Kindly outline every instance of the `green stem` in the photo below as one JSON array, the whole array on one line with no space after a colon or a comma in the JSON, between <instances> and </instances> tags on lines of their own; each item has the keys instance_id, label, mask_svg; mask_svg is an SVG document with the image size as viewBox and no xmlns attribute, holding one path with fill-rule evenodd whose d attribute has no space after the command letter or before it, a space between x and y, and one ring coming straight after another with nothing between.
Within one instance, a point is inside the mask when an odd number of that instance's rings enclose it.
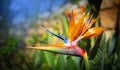
<instances>
[{"instance_id":1,"label":"green stem","mask_svg":"<svg viewBox=\"0 0 120 70\"><path fill-rule=\"evenodd\" d=\"M85 68L85 70L89 70L89 63L87 53L85 51L85 54L83 58L84 58Z\"/></svg>"}]
</instances>

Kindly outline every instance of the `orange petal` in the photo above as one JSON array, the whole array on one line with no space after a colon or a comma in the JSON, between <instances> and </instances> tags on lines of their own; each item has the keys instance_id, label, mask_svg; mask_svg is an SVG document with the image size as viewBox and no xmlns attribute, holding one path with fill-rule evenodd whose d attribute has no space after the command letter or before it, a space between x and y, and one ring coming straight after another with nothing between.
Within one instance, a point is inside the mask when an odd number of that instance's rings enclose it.
<instances>
[{"instance_id":1,"label":"orange petal","mask_svg":"<svg viewBox=\"0 0 120 70\"><path fill-rule=\"evenodd\" d=\"M92 19L88 26L90 28L96 20L98 20L99 17L95 18L92 18Z\"/></svg>"},{"instance_id":2,"label":"orange petal","mask_svg":"<svg viewBox=\"0 0 120 70\"><path fill-rule=\"evenodd\" d=\"M88 38L100 35L103 31L103 28L99 27L93 27L95 28L88 29L88 31L84 33L86 34L83 34L82 38L88 37L86 38Z\"/></svg>"},{"instance_id":3,"label":"orange petal","mask_svg":"<svg viewBox=\"0 0 120 70\"><path fill-rule=\"evenodd\" d=\"M84 34L86 31L87 30L90 28L95 21L96 20L92 19L88 26L85 25L81 34Z\"/></svg>"},{"instance_id":4,"label":"orange petal","mask_svg":"<svg viewBox=\"0 0 120 70\"><path fill-rule=\"evenodd\" d=\"M70 39L74 31L75 22L74 17L73 10L71 14L70 13L71 16L68 29L68 36Z\"/></svg>"},{"instance_id":5,"label":"orange petal","mask_svg":"<svg viewBox=\"0 0 120 70\"><path fill-rule=\"evenodd\" d=\"M87 13L85 16L84 21L85 25L87 23L90 17L90 13Z\"/></svg>"},{"instance_id":6,"label":"orange petal","mask_svg":"<svg viewBox=\"0 0 120 70\"><path fill-rule=\"evenodd\" d=\"M82 22L83 24L84 15L85 14L83 14L76 25L75 25L74 29L74 33L72 35L72 40L74 40L81 34L82 30L81 30L83 26Z\"/></svg>"},{"instance_id":7,"label":"orange petal","mask_svg":"<svg viewBox=\"0 0 120 70\"><path fill-rule=\"evenodd\" d=\"M82 29L82 33L80 34L82 34L88 29L86 25L87 21L88 22L90 15L90 13L87 13L87 14L84 18L82 25L83 24L81 31Z\"/></svg>"}]
</instances>

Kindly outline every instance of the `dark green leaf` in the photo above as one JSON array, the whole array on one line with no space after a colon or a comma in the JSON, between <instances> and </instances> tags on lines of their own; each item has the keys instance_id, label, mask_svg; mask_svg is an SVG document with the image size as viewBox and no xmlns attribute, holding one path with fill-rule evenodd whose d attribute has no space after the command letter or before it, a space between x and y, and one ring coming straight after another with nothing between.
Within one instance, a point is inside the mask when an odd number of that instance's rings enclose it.
<instances>
[{"instance_id":1,"label":"dark green leaf","mask_svg":"<svg viewBox=\"0 0 120 70\"><path fill-rule=\"evenodd\" d=\"M100 43L101 44L97 46L99 47L97 53L94 58L93 60L89 60L90 66L90 70L103 70L104 66L104 52L106 47L106 43L105 40L106 42L105 38L106 38L104 34L103 35Z\"/></svg>"},{"instance_id":2,"label":"dark green leaf","mask_svg":"<svg viewBox=\"0 0 120 70\"><path fill-rule=\"evenodd\" d=\"M101 42L104 40L101 40L102 36L106 36L104 34L100 34L102 35L99 35L94 46L90 52L89 59L93 59L97 53L100 43Z\"/></svg>"}]
</instances>

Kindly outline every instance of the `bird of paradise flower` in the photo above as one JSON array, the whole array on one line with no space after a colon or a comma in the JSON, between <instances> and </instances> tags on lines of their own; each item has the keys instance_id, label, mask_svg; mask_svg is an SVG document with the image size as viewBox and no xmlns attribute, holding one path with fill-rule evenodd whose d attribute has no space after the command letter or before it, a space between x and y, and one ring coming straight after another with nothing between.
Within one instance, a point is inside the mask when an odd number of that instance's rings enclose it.
<instances>
[{"instance_id":1,"label":"bird of paradise flower","mask_svg":"<svg viewBox=\"0 0 120 70\"><path fill-rule=\"evenodd\" d=\"M85 58L87 57L87 54L85 50L81 48L77 45L78 41L84 38L88 38L100 35L103 31L103 28L99 27L95 27L91 28L93 24L96 20L96 19L92 17L94 16L89 14L91 13L87 13L86 16L83 12L83 14L77 23L75 23L75 16L76 16L73 11L70 13L68 13L66 14L68 18L69 23L68 30L68 37L65 37L61 35L57 34L54 33L47 29L46 30L46 31L59 38L62 40L63 40L64 44L51 44L40 46L33 47L29 47L27 48L31 48L33 49L46 51L58 53L63 54L71 55L75 56L79 56Z\"/></svg>"},{"instance_id":2,"label":"bird of paradise flower","mask_svg":"<svg viewBox=\"0 0 120 70\"><path fill-rule=\"evenodd\" d=\"M79 56L82 56L83 57L85 53L85 51L81 48L77 46L78 41L83 38L88 38L100 35L103 31L103 28L99 27L95 27L91 28L92 24L96 21L95 17L94 19L92 14L91 17L89 12L86 16L84 13L76 24L75 22L75 18L74 18L75 16L73 12L73 10L71 13L67 14L67 15L69 19L68 34L68 38L58 34L56 34L47 29L46 30L53 35L59 38L64 41L64 44L54 44L41 46L35 47L27 47L30 48L42 50L53 52L64 54Z\"/></svg>"}]
</instances>

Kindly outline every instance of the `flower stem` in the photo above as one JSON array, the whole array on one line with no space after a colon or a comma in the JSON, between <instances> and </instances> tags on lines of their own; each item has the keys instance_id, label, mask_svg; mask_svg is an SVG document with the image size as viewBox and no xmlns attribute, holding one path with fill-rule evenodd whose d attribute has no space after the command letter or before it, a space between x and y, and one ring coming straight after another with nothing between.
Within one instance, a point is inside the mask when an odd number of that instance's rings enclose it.
<instances>
[{"instance_id":1,"label":"flower stem","mask_svg":"<svg viewBox=\"0 0 120 70\"><path fill-rule=\"evenodd\" d=\"M83 58L84 58L85 68L85 70L89 70L89 63L87 53L85 51L85 54Z\"/></svg>"}]
</instances>

